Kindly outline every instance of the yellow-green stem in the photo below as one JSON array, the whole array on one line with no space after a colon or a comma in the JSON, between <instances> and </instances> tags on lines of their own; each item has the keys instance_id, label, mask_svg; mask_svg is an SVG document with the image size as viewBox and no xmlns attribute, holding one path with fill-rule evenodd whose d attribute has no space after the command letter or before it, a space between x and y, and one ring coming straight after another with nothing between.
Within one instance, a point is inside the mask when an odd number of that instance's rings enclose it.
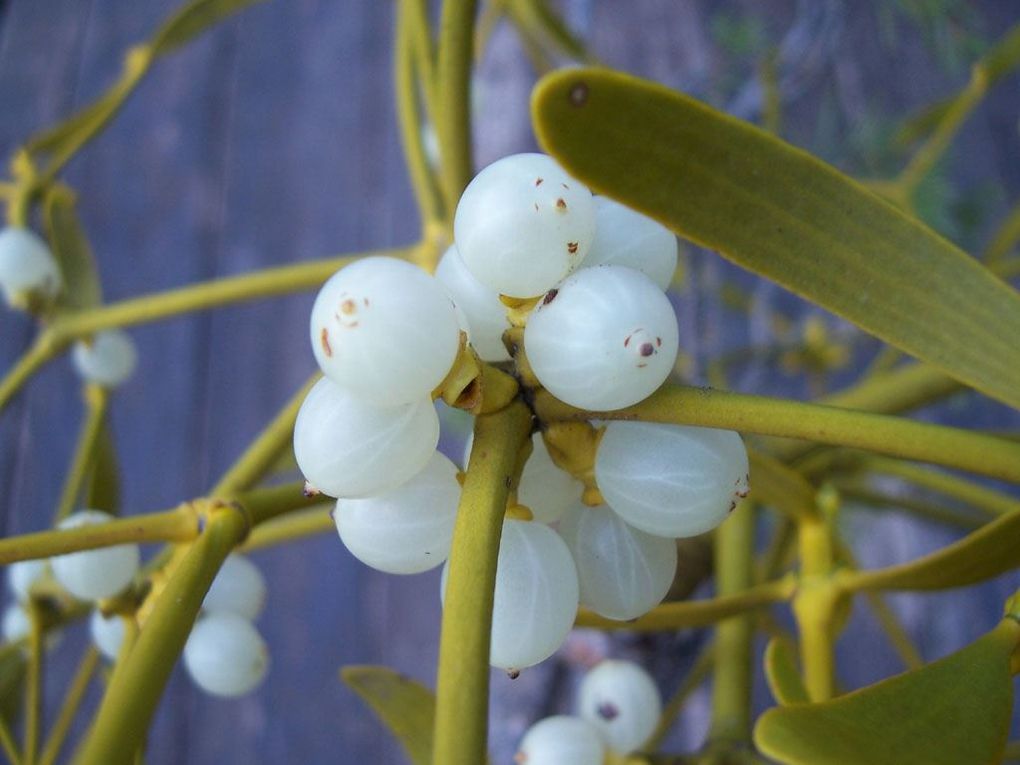
<instances>
[{"instance_id":1,"label":"yellow-green stem","mask_svg":"<svg viewBox=\"0 0 1020 765\"><path fill-rule=\"evenodd\" d=\"M1020 501L1008 495L956 476L927 469L901 461L875 457L866 457L861 467L873 473L898 477L916 486L934 491L960 501L989 515L995 517L1008 513L1020 511Z\"/></svg>"},{"instance_id":2,"label":"yellow-green stem","mask_svg":"<svg viewBox=\"0 0 1020 765\"><path fill-rule=\"evenodd\" d=\"M444 0L442 7L439 38L437 78L440 101L439 111L434 117L439 140L446 216L448 224L452 224L452 218L461 194L473 176L473 160L470 106L471 71L474 29L477 0Z\"/></svg>"},{"instance_id":3,"label":"yellow-green stem","mask_svg":"<svg viewBox=\"0 0 1020 765\"><path fill-rule=\"evenodd\" d=\"M56 555L128 543L167 542L185 542L197 537L200 530L199 517L191 503L186 503L173 510L116 519L107 523L84 526L68 529L53 530L0 539L0 565L31 559L44 558Z\"/></svg>"},{"instance_id":4,"label":"yellow-green stem","mask_svg":"<svg viewBox=\"0 0 1020 765\"><path fill-rule=\"evenodd\" d=\"M745 614L720 621L716 628L714 659L711 726L708 738L713 742L744 743L750 740L751 712L753 622L749 614ZM716 591L720 597L738 595L747 591L751 587L753 575L755 516L753 504L744 500L716 531L715 544Z\"/></svg>"},{"instance_id":5,"label":"yellow-green stem","mask_svg":"<svg viewBox=\"0 0 1020 765\"><path fill-rule=\"evenodd\" d=\"M464 482L451 551L440 642L433 754L433 762L445 765L478 765L486 760L490 639L496 564L510 479L520 448L531 430L531 415L524 403L516 402L496 413L476 418L473 449Z\"/></svg>"},{"instance_id":6,"label":"yellow-green stem","mask_svg":"<svg viewBox=\"0 0 1020 765\"><path fill-rule=\"evenodd\" d=\"M118 765L129 762L142 745L156 707L172 669L185 643L206 593L223 561L248 531L246 516L236 508L225 506L211 516L201 536L192 544L157 600L122 668L111 680L80 758L81 765Z\"/></svg>"},{"instance_id":7,"label":"yellow-green stem","mask_svg":"<svg viewBox=\"0 0 1020 765\"><path fill-rule=\"evenodd\" d=\"M0 717L0 746L12 765L23 765L22 761L18 748L11 730L5 718Z\"/></svg>"},{"instance_id":8,"label":"yellow-green stem","mask_svg":"<svg viewBox=\"0 0 1020 765\"><path fill-rule=\"evenodd\" d=\"M796 589L796 579L791 575L752 587L740 593L707 599L671 602L660 605L635 620L622 622L607 619L583 608L579 612L574 626L609 630L618 630L642 632L669 631L686 628L706 626L752 610L788 600L792 597Z\"/></svg>"},{"instance_id":9,"label":"yellow-green stem","mask_svg":"<svg viewBox=\"0 0 1020 765\"><path fill-rule=\"evenodd\" d=\"M256 526L240 548L239 552L250 552L316 535L335 531L335 525L329 513L332 503L324 503Z\"/></svg>"},{"instance_id":10,"label":"yellow-green stem","mask_svg":"<svg viewBox=\"0 0 1020 765\"><path fill-rule=\"evenodd\" d=\"M108 401L108 391L97 385L86 385L83 390L86 409L85 416L69 469L66 476L55 516L55 523L58 523L70 514L76 507L83 483L95 457L96 450L106 414Z\"/></svg>"},{"instance_id":11,"label":"yellow-green stem","mask_svg":"<svg viewBox=\"0 0 1020 765\"><path fill-rule=\"evenodd\" d=\"M428 0L401 0L410 4L407 10L410 29L410 40L413 57L414 69L420 83L429 119L434 121L440 109L440 102L437 85L435 45L429 18Z\"/></svg>"},{"instance_id":12,"label":"yellow-green stem","mask_svg":"<svg viewBox=\"0 0 1020 765\"><path fill-rule=\"evenodd\" d=\"M10 400L34 373L63 350L67 343L58 339L53 330L45 330L37 336L30 348L26 351L0 381L0 410L2 410Z\"/></svg>"},{"instance_id":13,"label":"yellow-green stem","mask_svg":"<svg viewBox=\"0 0 1020 765\"><path fill-rule=\"evenodd\" d=\"M988 82L984 70L980 67L974 67L970 81L954 100L928 140L915 154L896 180L896 184L904 200L910 200L919 185L943 155L957 132L987 92Z\"/></svg>"},{"instance_id":14,"label":"yellow-green stem","mask_svg":"<svg viewBox=\"0 0 1020 765\"><path fill-rule=\"evenodd\" d=\"M575 409L555 399L545 391L537 392L535 400L536 413L545 421L569 419L624 419L733 429L741 432L803 439L835 445L849 446L884 454L953 467L1020 484L1020 444L970 431L900 418L802 402L693 387L668 385L635 406L610 412L594 412Z\"/></svg>"},{"instance_id":15,"label":"yellow-green stem","mask_svg":"<svg viewBox=\"0 0 1020 765\"><path fill-rule=\"evenodd\" d=\"M77 670L66 692L56 719L51 729L45 744L38 765L54 765L60 753L100 659L100 655L95 647L91 646L86 649Z\"/></svg>"},{"instance_id":16,"label":"yellow-green stem","mask_svg":"<svg viewBox=\"0 0 1020 765\"><path fill-rule=\"evenodd\" d=\"M264 476L279 458L282 452L290 446L292 441L294 425L299 410L308 392L321 375L316 373L297 391L210 491L208 496L225 496L249 488Z\"/></svg>"},{"instance_id":17,"label":"yellow-green stem","mask_svg":"<svg viewBox=\"0 0 1020 765\"><path fill-rule=\"evenodd\" d=\"M319 286L339 269L359 258L380 255L403 258L409 257L414 248L409 247L299 263L293 265L263 269L239 276L219 278L177 289L142 296L80 312L61 315L53 324L53 330L65 341L93 334L102 330L151 322L181 314L313 289Z\"/></svg>"},{"instance_id":18,"label":"yellow-green stem","mask_svg":"<svg viewBox=\"0 0 1020 765\"><path fill-rule=\"evenodd\" d=\"M805 687L812 701L823 701L835 696L834 633L835 612L840 596L831 579L834 561L834 551L831 529L824 519L805 519L799 523L799 543L802 575L799 589L793 601L793 609L799 632Z\"/></svg>"},{"instance_id":19,"label":"yellow-green stem","mask_svg":"<svg viewBox=\"0 0 1020 765\"><path fill-rule=\"evenodd\" d=\"M423 122L418 93L418 81L422 82L422 90L427 96L432 85L428 80L432 73L421 68L430 58L426 51L415 57L415 44L424 45L420 38L430 36L427 27L423 30L419 26L422 22L418 17L421 12L419 0L400 0L397 12L394 70L397 112L404 155L421 218L423 239L429 239L429 229L442 221L444 216L442 195L423 146Z\"/></svg>"},{"instance_id":20,"label":"yellow-green stem","mask_svg":"<svg viewBox=\"0 0 1020 765\"><path fill-rule=\"evenodd\" d=\"M33 601L26 606L30 622L28 670L26 679L25 712L25 727L23 761L26 765L35 765L41 730L43 707L43 667L45 651L43 618L40 609Z\"/></svg>"}]
</instances>

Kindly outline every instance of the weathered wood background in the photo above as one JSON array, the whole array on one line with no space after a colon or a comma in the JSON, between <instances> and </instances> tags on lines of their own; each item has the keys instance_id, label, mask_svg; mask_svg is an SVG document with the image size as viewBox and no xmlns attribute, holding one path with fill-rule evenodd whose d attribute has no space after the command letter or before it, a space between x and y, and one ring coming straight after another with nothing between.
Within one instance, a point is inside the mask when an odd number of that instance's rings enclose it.
<instances>
[{"instance_id":1,"label":"weathered wood background","mask_svg":"<svg viewBox=\"0 0 1020 765\"><path fill-rule=\"evenodd\" d=\"M81 213L98 255L107 299L113 300L270 265L409 242L416 234L416 215L400 155L391 96L392 2L277 0L254 8L158 66L110 129L69 166L65 178L79 192ZM382 663L432 683L439 621L438 573L399 579L378 574L355 562L332 535L255 556L270 581L269 607L259 623L272 648L273 670L259 693L233 704L196 692L179 669L172 680L149 744L150 763L397 763L402 757L354 696L338 682L337 667L353 663ZM748 84L737 92L720 84L727 56L718 43L718 15L755 14L775 43L782 42L786 136L843 161L839 148L870 116L894 117L963 85L966 66L953 73L938 67L918 32L903 24L894 44L879 34L879 6L904 5L890 0L782 0L723 2L704 0L566 1L567 18L606 63L664 82L754 119L760 99L752 71L736 71ZM159 509L202 493L313 369L305 330L312 294L162 322L131 331L141 351L140 369L113 403L114 429L124 474L123 496L128 513ZM8 0L0 8L0 154L8 155L27 135L94 98L115 77L126 47L144 38L176 3L165 0ZM0 521L6 534L43 528L52 512L82 410L67 360L48 366L0 417ZM537 717L569 702L577 667L607 651L644 658L669 692L681 678L701 637L683 634L654 640L575 635L560 657L512 682L494 673L492 739L496 762L507 762L522 729ZM947 170L962 186L995 185L990 208L993 218L1020 196L1020 78L1001 83L963 132ZM477 160L481 165L507 153L534 148L526 106L533 75L510 28L501 26L481 70ZM896 597L894 602L929 659L944 654L991 627L1016 578L946 596ZM679 301L685 346L695 358L760 337L760 329L696 294L699 287L742 277L713 258L694 253L689 260L690 286ZM913 557L953 538L951 532L869 515L849 519L860 557L870 565ZM869 615L858 608L839 649L844 684L854 687L900 669ZM963 394L941 412L957 423L1016 426L1017 415ZM0 369L6 369L28 344L35 328L19 314L0 313ZM968 4L991 40L1020 18L1016 0L984 0ZM682 751L699 745L707 724L707 694L696 695L670 743ZM53 660L46 687L51 715L84 637L73 631ZM752 367L738 382L743 389L780 392L787 383ZM764 285L755 291L760 305L798 306L778 290ZM758 704L769 703L759 677Z\"/></svg>"}]
</instances>

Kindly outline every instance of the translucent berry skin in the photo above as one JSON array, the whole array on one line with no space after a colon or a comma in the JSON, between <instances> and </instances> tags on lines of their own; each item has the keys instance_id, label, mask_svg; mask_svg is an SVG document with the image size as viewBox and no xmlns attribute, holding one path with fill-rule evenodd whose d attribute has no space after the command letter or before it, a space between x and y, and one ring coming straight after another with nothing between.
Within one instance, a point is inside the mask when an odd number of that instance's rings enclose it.
<instances>
[{"instance_id":1,"label":"translucent berry skin","mask_svg":"<svg viewBox=\"0 0 1020 765\"><path fill-rule=\"evenodd\" d=\"M0 286L9 305L21 305L27 295L36 295L46 298L56 297L62 286L62 277L57 263L45 242L31 230L22 227L8 226L0 231Z\"/></svg>"},{"instance_id":2,"label":"translucent berry skin","mask_svg":"<svg viewBox=\"0 0 1020 765\"><path fill-rule=\"evenodd\" d=\"M518 502L528 507L532 512L534 520L548 524L556 522L569 507L579 500L583 491L583 484L555 465L539 432L532 435L532 451L523 469L518 489ZM470 436L466 445L464 463L466 467L474 437Z\"/></svg>"},{"instance_id":3,"label":"translucent berry skin","mask_svg":"<svg viewBox=\"0 0 1020 765\"><path fill-rule=\"evenodd\" d=\"M525 331L524 345L531 368L542 385L558 399L575 407L597 411L616 410L636 403L647 397L663 383L674 366L678 351L679 335L675 312L662 291L643 273L621 266L598 266L577 271L548 293L530 314Z\"/></svg>"},{"instance_id":4,"label":"translucent berry skin","mask_svg":"<svg viewBox=\"0 0 1020 765\"><path fill-rule=\"evenodd\" d=\"M435 450L439 437L439 419L432 401L426 396L414 403L390 407L380 407L363 400L324 377L313 386L301 407L295 425L294 446L297 463L307 480L320 491L330 496L357 498L376 495L399 486L423 468Z\"/></svg>"},{"instance_id":5,"label":"translucent berry skin","mask_svg":"<svg viewBox=\"0 0 1020 765\"><path fill-rule=\"evenodd\" d=\"M605 754L605 748L599 730L582 718L564 715L558 715L541 720L529 728L522 740L514 761L520 765L602 765Z\"/></svg>"},{"instance_id":6,"label":"translucent berry skin","mask_svg":"<svg viewBox=\"0 0 1020 765\"><path fill-rule=\"evenodd\" d=\"M184 662L189 675L196 685L211 695L225 697L237 697L249 693L261 683L268 669L269 657L266 644L256 629L250 622L235 614L221 612L204 615L194 626L184 648Z\"/></svg>"},{"instance_id":7,"label":"translucent berry skin","mask_svg":"<svg viewBox=\"0 0 1020 765\"><path fill-rule=\"evenodd\" d=\"M553 523L561 517L565 510L579 499L583 491L583 484L554 463L540 433L535 433L532 438L533 449L523 469L518 492L518 501L532 510L534 519L544 523Z\"/></svg>"},{"instance_id":8,"label":"translucent berry skin","mask_svg":"<svg viewBox=\"0 0 1020 765\"><path fill-rule=\"evenodd\" d=\"M388 257L372 257L352 264L333 275L322 287L313 306L310 323L312 348L317 362L326 376L364 399L386 406L415 402L430 394L445 378L458 354L460 331L453 303L440 283L421 269L407 262Z\"/></svg>"},{"instance_id":9,"label":"translucent berry skin","mask_svg":"<svg viewBox=\"0 0 1020 765\"><path fill-rule=\"evenodd\" d=\"M568 549L557 533L544 524L532 521L505 520L503 526L496 575L490 651L490 665L514 672L539 663L555 653L570 631L576 615L578 600L578 588L576 570ZM444 599L448 566L443 571L441 593Z\"/></svg>"},{"instance_id":10,"label":"translucent berry skin","mask_svg":"<svg viewBox=\"0 0 1020 765\"><path fill-rule=\"evenodd\" d=\"M747 451L738 433L725 430L649 423L614 421L608 425L598 448L595 466L596 481L606 502L629 524L654 535L674 538L698 535L717 527L748 491L749 474Z\"/></svg>"},{"instance_id":11,"label":"translucent berry skin","mask_svg":"<svg viewBox=\"0 0 1020 765\"><path fill-rule=\"evenodd\" d=\"M568 510L560 522L558 530L572 553L578 572L581 603L606 618L621 621L637 618L661 603L673 581L677 565L677 550L674 540L648 534L629 525L607 506L591 508L578 504Z\"/></svg>"},{"instance_id":12,"label":"translucent berry skin","mask_svg":"<svg viewBox=\"0 0 1020 765\"><path fill-rule=\"evenodd\" d=\"M125 332L118 330L110 330L96 334L90 345L80 341L76 343L72 351L72 360L77 373L87 382L110 388L119 386L131 377L137 365L137 353L134 343Z\"/></svg>"},{"instance_id":13,"label":"translucent berry skin","mask_svg":"<svg viewBox=\"0 0 1020 765\"><path fill-rule=\"evenodd\" d=\"M123 618L118 615L113 615L106 619L98 609L92 612L90 619L90 632L93 642L103 656L110 661L115 661L120 650L125 632Z\"/></svg>"},{"instance_id":14,"label":"translucent berry skin","mask_svg":"<svg viewBox=\"0 0 1020 765\"><path fill-rule=\"evenodd\" d=\"M462 310L468 325L467 331L471 345L483 360L491 362L507 361L511 358L502 341L503 332L510 328L505 307L495 291L485 286L476 279L466 267L455 246L451 246L440 259L434 276L442 283L457 306Z\"/></svg>"},{"instance_id":15,"label":"translucent berry skin","mask_svg":"<svg viewBox=\"0 0 1020 765\"><path fill-rule=\"evenodd\" d=\"M581 682L578 693L578 714L594 725L600 732L609 749L620 754L626 754L641 748L653 733L660 717L662 704L659 692L652 678L643 668L629 661L607 660L594 667Z\"/></svg>"},{"instance_id":16,"label":"translucent berry skin","mask_svg":"<svg viewBox=\"0 0 1020 765\"><path fill-rule=\"evenodd\" d=\"M25 602L29 600L31 588L35 582L45 575L49 562L45 559L18 561L9 565L7 569L7 577L8 587L12 595L20 602Z\"/></svg>"},{"instance_id":17,"label":"translucent berry skin","mask_svg":"<svg viewBox=\"0 0 1020 765\"><path fill-rule=\"evenodd\" d=\"M249 559L239 554L231 554L224 561L203 601L203 609L208 612L226 612L235 614L251 621L257 618L264 608L267 590L265 579L258 567Z\"/></svg>"},{"instance_id":18,"label":"translucent berry skin","mask_svg":"<svg viewBox=\"0 0 1020 765\"><path fill-rule=\"evenodd\" d=\"M660 289L665 290L669 287L676 269L678 257L678 245L676 237L671 231L652 219L610 198L598 196L594 198L596 233L591 247L581 266L620 265L638 270L646 274Z\"/></svg>"},{"instance_id":19,"label":"translucent berry skin","mask_svg":"<svg viewBox=\"0 0 1020 765\"><path fill-rule=\"evenodd\" d=\"M413 574L426 571L442 564L449 554L461 490L457 477L457 468L448 458L435 451L424 469L398 488L366 499L342 499L337 502L333 517L341 540L351 553L368 566L390 574Z\"/></svg>"},{"instance_id":20,"label":"translucent berry skin","mask_svg":"<svg viewBox=\"0 0 1020 765\"><path fill-rule=\"evenodd\" d=\"M457 207L454 224L454 239L465 264L478 281L499 294L523 298L541 295L577 267L588 251L595 233L594 207L590 191L582 184L566 174L552 158L542 154L528 153L504 157L482 170L466 188Z\"/></svg>"},{"instance_id":21,"label":"translucent berry skin","mask_svg":"<svg viewBox=\"0 0 1020 765\"><path fill-rule=\"evenodd\" d=\"M140 563L140 552L137 544L126 544L72 553L51 558L51 565L54 576L58 583L73 596L82 600L97 600L115 595L123 590L131 581L138 571ZM58 529L67 529L110 522L114 517L100 510L83 510L70 515L58 525Z\"/></svg>"}]
</instances>

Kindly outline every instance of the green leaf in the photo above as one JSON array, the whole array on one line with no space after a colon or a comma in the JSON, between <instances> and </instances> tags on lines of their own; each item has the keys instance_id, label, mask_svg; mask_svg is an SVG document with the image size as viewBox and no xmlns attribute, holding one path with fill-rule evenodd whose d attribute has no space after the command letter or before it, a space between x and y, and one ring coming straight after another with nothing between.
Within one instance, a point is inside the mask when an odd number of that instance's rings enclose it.
<instances>
[{"instance_id":1,"label":"green leaf","mask_svg":"<svg viewBox=\"0 0 1020 765\"><path fill-rule=\"evenodd\" d=\"M574 68L546 76L533 92L533 122L540 142L570 173L591 187L653 217L684 237L706 247L849 320L878 337L926 361L980 391L1020 408L1020 294L949 242L823 162L757 128L657 84L607 70Z\"/></svg>"},{"instance_id":2,"label":"green leaf","mask_svg":"<svg viewBox=\"0 0 1020 765\"><path fill-rule=\"evenodd\" d=\"M1020 566L1020 513L1011 513L983 526L960 540L937 551L908 563L875 570L840 572L839 585L849 591L874 590L923 590L946 589L974 584L999 575Z\"/></svg>"},{"instance_id":3,"label":"green leaf","mask_svg":"<svg viewBox=\"0 0 1020 765\"><path fill-rule=\"evenodd\" d=\"M108 419L103 425L97 439L94 461L84 491L84 503L86 507L103 510L115 515L119 515L120 489L119 468L116 451L109 425Z\"/></svg>"},{"instance_id":4,"label":"green leaf","mask_svg":"<svg viewBox=\"0 0 1020 765\"><path fill-rule=\"evenodd\" d=\"M25 679L27 668L24 652L21 646L8 644L0 653L0 717L11 726L18 720L23 708L23 696Z\"/></svg>"},{"instance_id":5,"label":"green leaf","mask_svg":"<svg viewBox=\"0 0 1020 765\"><path fill-rule=\"evenodd\" d=\"M1020 65L1020 24L1017 24L1008 31L982 58L976 66L983 70L989 86L993 85Z\"/></svg>"},{"instance_id":6,"label":"green leaf","mask_svg":"<svg viewBox=\"0 0 1020 765\"><path fill-rule=\"evenodd\" d=\"M375 666L348 666L341 669L341 676L344 682L366 702L399 742L413 765L430 765L432 756L433 726L435 714L435 700L432 692L420 684L385 667Z\"/></svg>"},{"instance_id":7,"label":"green leaf","mask_svg":"<svg viewBox=\"0 0 1020 765\"><path fill-rule=\"evenodd\" d=\"M788 640L773 637L767 645L764 656L764 669L769 688L779 704L785 705L809 703L809 698L796 665L795 649Z\"/></svg>"},{"instance_id":8,"label":"green leaf","mask_svg":"<svg viewBox=\"0 0 1020 765\"><path fill-rule=\"evenodd\" d=\"M751 478L751 493L754 500L774 507L791 518L798 519L815 516L817 512L815 501L815 490L803 475L771 456L754 448L749 448L748 452Z\"/></svg>"},{"instance_id":9,"label":"green leaf","mask_svg":"<svg viewBox=\"0 0 1020 765\"><path fill-rule=\"evenodd\" d=\"M76 199L74 193L64 185L56 184L49 189L44 201L44 222L48 241L62 271L65 288L60 297L60 305L78 310L100 305L102 298L101 288L92 251L81 227L75 208Z\"/></svg>"},{"instance_id":10,"label":"green leaf","mask_svg":"<svg viewBox=\"0 0 1020 765\"><path fill-rule=\"evenodd\" d=\"M162 25L152 39L151 46L156 55L166 54L188 43L207 29L231 15L240 11L253 4L265 0L193 0Z\"/></svg>"},{"instance_id":11,"label":"green leaf","mask_svg":"<svg viewBox=\"0 0 1020 765\"><path fill-rule=\"evenodd\" d=\"M1009 664L1010 656L1020 639L1020 623L1005 618L997 628L962 650L929 665L826 702L774 708L764 713L755 726L754 741L761 752L787 765L904 765L912 762L927 765L987 765L1000 762L1009 730L1013 695Z\"/></svg>"}]
</instances>

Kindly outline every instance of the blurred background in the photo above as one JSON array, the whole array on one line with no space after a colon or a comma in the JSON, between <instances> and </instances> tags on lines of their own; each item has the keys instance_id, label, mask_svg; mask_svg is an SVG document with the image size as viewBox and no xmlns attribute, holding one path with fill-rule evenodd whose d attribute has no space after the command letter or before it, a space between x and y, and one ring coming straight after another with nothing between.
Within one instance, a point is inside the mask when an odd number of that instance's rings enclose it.
<instances>
[{"instance_id":1,"label":"blurred background","mask_svg":"<svg viewBox=\"0 0 1020 765\"><path fill-rule=\"evenodd\" d=\"M63 177L78 193L80 214L98 259L106 300L111 301L268 266L409 243L417 236L417 216L401 155L392 98L393 2L272 0L255 6L157 65L111 126L69 165ZM861 178L888 178L903 167L911 144L900 128L920 107L956 93L967 81L970 64L1020 17L1017 0L565 0L555 3L570 27L605 64L664 83L752 121L761 121L767 81L778 84L782 136ZM258 626L271 646L273 669L258 693L233 703L204 696L177 669L152 731L147 763L398 763L402 755L336 673L341 664L385 664L432 685L439 627L438 572L412 577L384 576L354 561L333 534L253 555L270 582L269 602ZM144 325L130 331L140 350L140 369L113 399L112 412L126 514L163 509L204 493L315 368L306 337L312 293ZM713 382L712 358L736 356L727 383L740 390L800 397L838 386L878 352L878 345L770 284L760 283L713 255L687 248L676 296L687 380ZM118 75L125 49L149 35L177 4L166 0L9 0L0 4L0 152L7 157L28 135L93 100ZM992 90L918 194L925 220L969 251L979 251L1020 194L1020 77L1013 73ZM52 515L83 410L76 379L66 358L47 366L0 416L0 520L5 535L43 529ZM509 763L518 738L531 721L569 706L580 670L605 655L636 658L652 670L667 695L680 683L705 635L694 631L653 638L576 632L558 656L514 681L494 672L491 738L494 763ZM504 21L493 32L475 82L476 163L537 147L529 124L528 97L537 72L512 25ZM1020 584L1015 573L986 586L940 595L890 598L927 660L946 654L994 626L1004 599ZM919 524L901 514L850 511L845 526L863 566L914 558L958 537L958 530ZM902 669L869 611L856 609L839 644L840 681L849 689ZM921 415L972 427L1019 427L1019 413L964 392ZM701 744L708 722L708 689L692 697L666 746L688 752ZM51 716L87 635L74 628L50 661L46 691ZM8 368L30 343L36 328L24 315L0 312L0 370ZM797 349L819 327L843 349L824 364ZM444 443L459 458L465 422L451 417ZM758 670L757 706L772 704ZM776 354L777 338L794 350Z\"/></svg>"}]
</instances>

